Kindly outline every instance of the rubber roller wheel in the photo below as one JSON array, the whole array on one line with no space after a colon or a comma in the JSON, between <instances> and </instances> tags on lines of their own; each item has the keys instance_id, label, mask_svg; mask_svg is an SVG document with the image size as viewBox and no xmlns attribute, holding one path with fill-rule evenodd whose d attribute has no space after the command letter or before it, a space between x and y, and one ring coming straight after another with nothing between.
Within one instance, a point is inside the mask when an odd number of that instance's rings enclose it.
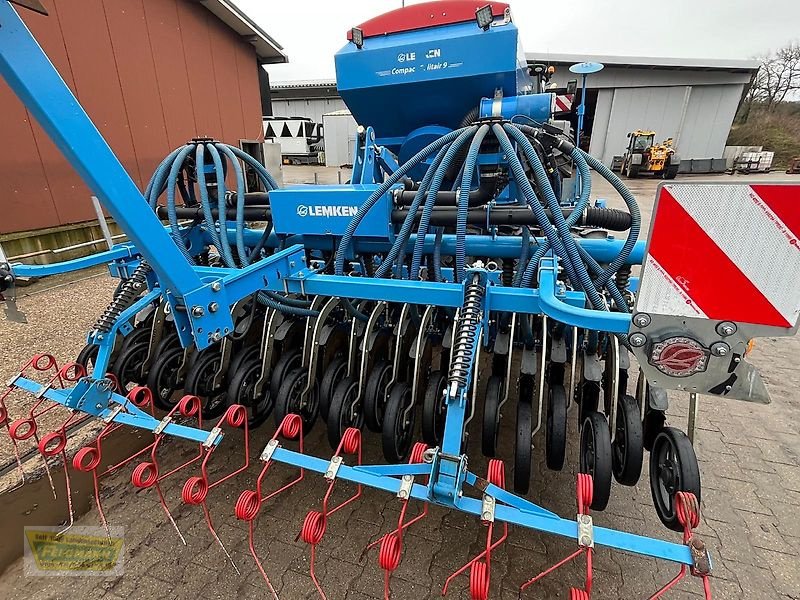
<instances>
[{"instance_id":1,"label":"rubber roller wheel","mask_svg":"<svg viewBox=\"0 0 800 600\"><path fill-rule=\"evenodd\" d=\"M87 373L94 369L94 365L99 353L99 346L89 343L84 346L79 353L75 361L79 365L83 366Z\"/></svg>"},{"instance_id":2,"label":"rubber roller wheel","mask_svg":"<svg viewBox=\"0 0 800 600\"><path fill-rule=\"evenodd\" d=\"M176 391L184 387L184 377L179 377L179 372L184 352L182 348L178 347L169 349L157 357L148 374L146 385L153 393L153 398L155 406L163 410L168 411L174 407L173 397Z\"/></svg>"},{"instance_id":3,"label":"rubber roller wheel","mask_svg":"<svg viewBox=\"0 0 800 600\"><path fill-rule=\"evenodd\" d=\"M560 471L563 467L565 461L567 429L567 394L563 385L551 385L548 390L547 410L545 438L545 453L547 467L552 470Z\"/></svg>"},{"instance_id":4,"label":"rubber roller wheel","mask_svg":"<svg viewBox=\"0 0 800 600\"><path fill-rule=\"evenodd\" d=\"M252 360L254 357L258 360L260 349L258 346L254 346L250 345L240 349L238 352L233 353L228 366L228 376L229 380L233 378L240 369L241 365L248 361Z\"/></svg>"},{"instance_id":5,"label":"rubber roller wheel","mask_svg":"<svg viewBox=\"0 0 800 600\"><path fill-rule=\"evenodd\" d=\"M308 433L316 421L319 411L319 387L316 381L312 383L304 403L302 395L308 380L308 372L305 368L299 367L286 374L281 385L275 400L274 412L276 427L280 427L280 425L288 414L297 414L302 418L304 435Z\"/></svg>"},{"instance_id":6,"label":"rubber roller wheel","mask_svg":"<svg viewBox=\"0 0 800 600\"><path fill-rule=\"evenodd\" d=\"M598 410L601 391L601 382L584 380L580 385L578 401L579 403L578 418L581 425L589 414Z\"/></svg>"},{"instance_id":7,"label":"rubber roller wheel","mask_svg":"<svg viewBox=\"0 0 800 600\"><path fill-rule=\"evenodd\" d=\"M184 387L186 394L198 396L202 401L202 415L204 419L217 418L224 413L228 405L228 398L227 394L228 388L224 375L220 379L218 384L214 386L214 378L222 360L221 353L215 348L214 351L202 351L187 372Z\"/></svg>"},{"instance_id":8,"label":"rubber roller wheel","mask_svg":"<svg viewBox=\"0 0 800 600\"><path fill-rule=\"evenodd\" d=\"M586 414L581 431L580 456L580 472L590 474L593 479L593 499L590 509L597 510L605 510L610 497L612 478L612 457L610 433L607 421L603 415L595 410Z\"/></svg>"},{"instance_id":9,"label":"rubber roller wheel","mask_svg":"<svg viewBox=\"0 0 800 600\"><path fill-rule=\"evenodd\" d=\"M270 394L274 399L278 397L280 388L288 373L301 366L302 360L302 355L299 349L283 353L278 359L271 371L269 388Z\"/></svg>"},{"instance_id":10,"label":"rubber roller wheel","mask_svg":"<svg viewBox=\"0 0 800 600\"><path fill-rule=\"evenodd\" d=\"M443 372L436 370L430 374L425 390L423 401L422 428L422 436L425 443L432 447L441 445L444 432L446 413L446 402L444 396L447 379Z\"/></svg>"},{"instance_id":11,"label":"rubber roller wheel","mask_svg":"<svg viewBox=\"0 0 800 600\"><path fill-rule=\"evenodd\" d=\"M366 381L363 396L363 409L364 417L367 428L374 432L378 433L382 432L382 427L387 396L387 387L392 375L392 365L387 361L378 361L374 366Z\"/></svg>"},{"instance_id":12,"label":"rubber roller wheel","mask_svg":"<svg viewBox=\"0 0 800 600\"><path fill-rule=\"evenodd\" d=\"M347 377L347 372L348 368L347 359L341 356L335 356L328 364L321 379L319 387L320 392L319 395L320 412L324 420L328 418L329 408L335 388L342 381Z\"/></svg>"},{"instance_id":13,"label":"rubber roller wheel","mask_svg":"<svg viewBox=\"0 0 800 600\"><path fill-rule=\"evenodd\" d=\"M256 348L255 356L249 355L243 358L233 372L228 387L227 396L229 405L239 404L245 407L248 413L248 428L255 428L263 424L271 413L274 407L274 398L270 395L268 386L263 386L259 396L255 397L255 386L261 374L261 362Z\"/></svg>"},{"instance_id":14,"label":"rubber roller wheel","mask_svg":"<svg viewBox=\"0 0 800 600\"><path fill-rule=\"evenodd\" d=\"M484 406L481 445L484 456L491 457L495 457L497 452L497 444L500 425L500 404L502 400L503 378L493 375L488 380L486 389Z\"/></svg>"},{"instance_id":15,"label":"rubber roller wheel","mask_svg":"<svg viewBox=\"0 0 800 600\"><path fill-rule=\"evenodd\" d=\"M382 446L385 459L391 463L405 462L408 458L412 444L415 421L415 411L413 407L408 411L412 398L412 389L406 382L395 382L391 387L385 410L382 432Z\"/></svg>"},{"instance_id":16,"label":"rubber roller wheel","mask_svg":"<svg viewBox=\"0 0 800 600\"><path fill-rule=\"evenodd\" d=\"M649 469L651 493L656 511L663 524L670 529L680 532L684 530L677 517L675 501L678 491L693 493L699 502L701 498L701 486L698 462L693 447L686 434L676 428L666 427L656 436L650 455Z\"/></svg>"},{"instance_id":17,"label":"rubber roller wheel","mask_svg":"<svg viewBox=\"0 0 800 600\"><path fill-rule=\"evenodd\" d=\"M516 437L514 455L514 491L519 494L527 494L530 487L532 452L532 403L535 387L530 376L523 376L520 382L520 391L516 417Z\"/></svg>"},{"instance_id":18,"label":"rubber roller wheel","mask_svg":"<svg viewBox=\"0 0 800 600\"><path fill-rule=\"evenodd\" d=\"M147 337L137 336L139 338L131 340L131 343L124 343L110 370L116 377L122 389L128 390L130 386L137 385L143 385L146 381L147 377L142 368L147 356L149 349L149 340Z\"/></svg>"},{"instance_id":19,"label":"rubber roller wheel","mask_svg":"<svg viewBox=\"0 0 800 600\"><path fill-rule=\"evenodd\" d=\"M622 485L632 486L637 483L641 475L643 460L643 433L638 406L635 399L629 395L623 395L618 399L614 440L612 444L612 464L614 477Z\"/></svg>"},{"instance_id":20,"label":"rubber roller wheel","mask_svg":"<svg viewBox=\"0 0 800 600\"><path fill-rule=\"evenodd\" d=\"M340 443L346 429L353 427L360 430L364 423L364 416L360 400L356 402L358 395L358 381L351 377L346 377L338 383L333 391L327 419L327 427L328 439L332 449L336 449Z\"/></svg>"},{"instance_id":21,"label":"rubber roller wheel","mask_svg":"<svg viewBox=\"0 0 800 600\"><path fill-rule=\"evenodd\" d=\"M650 385L645 380L644 385L642 420L643 440L643 445L646 450L651 451L656 437L664 430L666 421L666 416L663 411L650 409ZM645 376L640 372L639 379Z\"/></svg>"}]
</instances>

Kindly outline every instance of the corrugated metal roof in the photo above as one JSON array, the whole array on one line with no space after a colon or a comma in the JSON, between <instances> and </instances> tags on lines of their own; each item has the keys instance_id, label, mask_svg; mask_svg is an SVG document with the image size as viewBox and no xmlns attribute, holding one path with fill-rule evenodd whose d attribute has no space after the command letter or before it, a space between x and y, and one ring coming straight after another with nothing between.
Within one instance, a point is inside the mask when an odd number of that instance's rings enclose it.
<instances>
[{"instance_id":1,"label":"corrugated metal roof","mask_svg":"<svg viewBox=\"0 0 800 600\"><path fill-rule=\"evenodd\" d=\"M265 64L285 63L289 60L282 47L275 39L270 36L246 14L230 0L197 0L206 8L255 48L259 61Z\"/></svg>"},{"instance_id":2,"label":"corrugated metal roof","mask_svg":"<svg viewBox=\"0 0 800 600\"><path fill-rule=\"evenodd\" d=\"M711 59L631 56L597 55L569 54L545 52L526 52L526 58L528 62L536 62L562 64L571 64L588 61L603 63L606 66L640 68L699 70L748 71L756 71L760 65L759 61L750 59Z\"/></svg>"}]
</instances>

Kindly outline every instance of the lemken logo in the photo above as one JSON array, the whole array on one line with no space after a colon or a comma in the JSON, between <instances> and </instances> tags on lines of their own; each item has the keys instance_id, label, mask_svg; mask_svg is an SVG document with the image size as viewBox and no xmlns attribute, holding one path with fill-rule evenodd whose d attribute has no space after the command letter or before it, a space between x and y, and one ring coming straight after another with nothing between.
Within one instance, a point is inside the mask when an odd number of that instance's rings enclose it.
<instances>
[{"instance_id":1,"label":"lemken logo","mask_svg":"<svg viewBox=\"0 0 800 600\"><path fill-rule=\"evenodd\" d=\"M314 217L351 217L356 215L358 211L359 206L344 206L338 205L334 206L324 205L298 205L296 210L298 216L303 217L309 216Z\"/></svg>"}]
</instances>

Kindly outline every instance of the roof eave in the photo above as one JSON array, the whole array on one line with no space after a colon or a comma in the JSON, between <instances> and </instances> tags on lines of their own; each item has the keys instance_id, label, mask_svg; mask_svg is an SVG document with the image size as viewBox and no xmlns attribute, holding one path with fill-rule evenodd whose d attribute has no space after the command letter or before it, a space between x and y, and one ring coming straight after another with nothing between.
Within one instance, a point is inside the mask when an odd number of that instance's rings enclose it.
<instances>
[{"instance_id":1,"label":"roof eave","mask_svg":"<svg viewBox=\"0 0 800 600\"><path fill-rule=\"evenodd\" d=\"M269 35L230 0L197 0L208 10L240 36L254 47L259 63L264 64L278 64L288 62L288 57L279 43Z\"/></svg>"}]
</instances>

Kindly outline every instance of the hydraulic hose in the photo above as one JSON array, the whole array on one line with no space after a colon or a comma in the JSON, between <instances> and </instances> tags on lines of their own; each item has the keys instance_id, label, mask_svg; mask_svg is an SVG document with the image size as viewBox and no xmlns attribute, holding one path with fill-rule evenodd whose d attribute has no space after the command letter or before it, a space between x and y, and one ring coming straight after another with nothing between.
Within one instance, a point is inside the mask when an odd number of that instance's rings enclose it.
<instances>
[{"instance_id":1,"label":"hydraulic hose","mask_svg":"<svg viewBox=\"0 0 800 600\"><path fill-rule=\"evenodd\" d=\"M588 273L585 263L581 259L577 244L571 234L569 225L561 212L559 203L554 193L545 169L529 139L518 129L510 124L503 128L519 143L532 168L537 184L544 195L547 203L550 207L554 222L563 243L566 254L572 264L574 273L578 280L577 282L571 277L572 283L579 283L593 308L597 310L605 310L605 305L599 292ZM589 189L588 180L583 187ZM583 198L577 203L580 207ZM588 166L585 172L588 176Z\"/></svg>"},{"instance_id":2,"label":"hydraulic hose","mask_svg":"<svg viewBox=\"0 0 800 600\"><path fill-rule=\"evenodd\" d=\"M217 199L219 214L221 215L225 214L225 171L221 155L214 145L209 143L205 145L212 158L214 165L217 189ZM232 268L236 268L236 262L233 256L232 249L227 235L224 235L225 231L225 222L220 218L218 223L220 230L220 240L223 246L219 249L224 258L225 262Z\"/></svg>"},{"instance_id":3,"label":"hydraulic hose","mask_svg":"<svg viewBox=\"0 0 800 600\"><path fill-rule=\"evenodd\" d=\"M217 228L208 195L208 191L206 186L205 169L205 144L197 144L195 152L195 160L203 217L207 231L211 237L215 247L221 249L220 233ZM226 264L229 268L232 265ZM221 220L224 220L224 216Z\"/></svg>"},{"instance_id":4,"label":"hydraulic hose","mask_svg":"<svg viewBox=\"0 0 800 600\"><path fill-rule=\"evenodd\" d=\"M427 192L422 212L420 216L416 239L413 252L410 276L412 280L417 279L421 265L424 237L428 232L431 214L437 202L441 186L453 160L458 156L461 148L478 130L477 126L471 126L464 131L447 149L438 167L434 171L428 170L435 173L430 188ZM411 214L411 207L408 212Z\"/></svg>"},{"instance_id":5,"label":"hydraulic hose","mask_svg":"<svg viewBox=\"0 0 800 600\"><path fill-rule=\"evenodd\" d=\"M384 181L378 189L374 191L359 209L346 229L336 253L335 264L335 274L342 275L344 271L344 262L351 245L356 230L365 216L385 193L408 173L429 156L451 142L458 137L463 130L459 129L442 136L421 150Z\"/></svg>"},{"instance_id":6,"label":"hydraulic hose","mask_svg":"<svg viewBox=\"0 0 800 600\"><path fill-rule=\"evenodd\" d=\"M457 283L463 281L466 275L466 234L468 203L468 199L474 173L476 169L478 152L490 128L489 124L482 124L471 141L463 169L458 205L458 217L456 227L456 260L455 279Z\"/></svg>"},{"instance_id":7,"label":"hydraulic hose","mask_svg":"<svg viewBox=\"0 0 800 600\"><path fill-rule=\"evenodd\" d=\"M235 228L236 233L235 240L240 263L242 267L246 266L251 262L244 241L244 201L245 187L244 174L240 164L230 147L224 144L216 144L213 146L229 160L233 167L235 175L237 188L237 198ZM221 194L222 207L224 205L224 199L225 195Z\"/></svg>"}]
</instances>

